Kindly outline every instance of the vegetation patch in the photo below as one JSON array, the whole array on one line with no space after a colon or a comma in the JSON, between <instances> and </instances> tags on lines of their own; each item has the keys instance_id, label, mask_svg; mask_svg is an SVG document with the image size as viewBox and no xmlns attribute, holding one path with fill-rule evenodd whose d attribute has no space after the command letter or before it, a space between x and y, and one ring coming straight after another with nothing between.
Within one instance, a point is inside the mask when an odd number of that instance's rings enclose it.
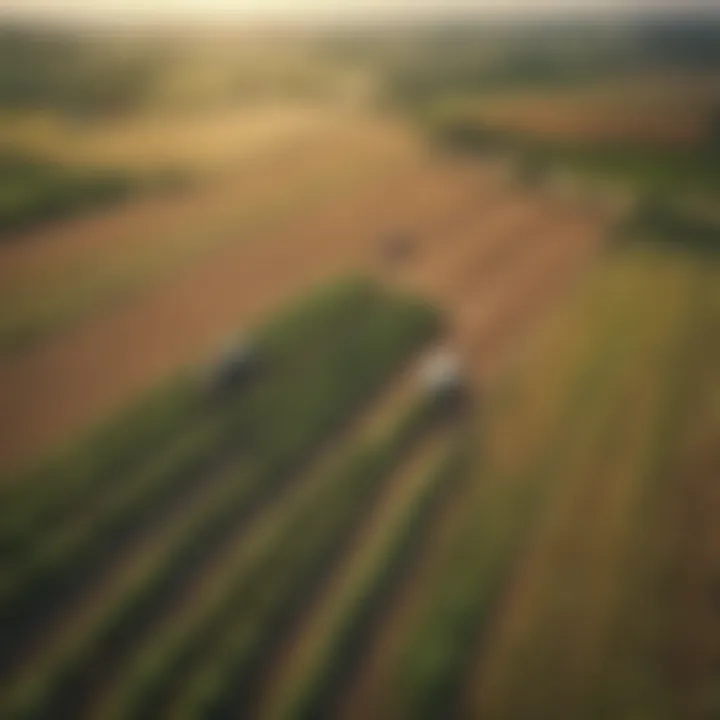
<instances>
[{"instance_id":1,"label":"vegetation patch","mask_svg":"<svg viewBox=\"0 0 720 720\"><path fill-rule=\"evenodd\" d=\"M689 214L675 207L667 200L657 196L652 196L643 201L620 229L620 237L627 242L648 242L670 250L689 252L718 258L720 251L720 225Z\"/></svg>"},{"instance_id":2,"label":"vegetation patch","mask_svg":"<svg viewBox=\"0 0 720 720\"><path fill-rule=\"evenodd\" d=\"M0 240L19 239L18 233L42 223L76 215L124 201L139 193L155 188L175 186L185 181L180 174L173 172L160 172L143 177L134 177L123 171L107 169L75 167L16 153L5 152L0 154Z\"/></svg>"},{"instance_id":3,"label":"vegetation patch","mask_svg":"<svg viewBox=\"0 0 720 720\"><path fill-rule=\"evenodd\" d=\"M116 611L107 616L110 624L73 651L71 664L34 680L26 698L35 703L58 702L73 687L81 686L98 653L114 645L102 637L122 638L133 625L140 607L149 618L162 597L167 602L172 576L192 577L190 566L199 566L254 503L267 499L308 460L314 450L359 408L370 392L381 384L409 355L438 330L438 318L426 306L387 296L371 284L360 281L340 284L318 294L252 333L263 369L250 385L230 386L222 396L208 396L201 381L188 376L45 467L12 485L2 512L3 564L2 621L6 640L2 660L11 666L13 655L106 566L123 553L137 534L160 519L168 503L219 472L232 474L237 464L235 497L211 512L184 551L178 546L159 567L156 577L134 599L118 598ZM136 425L132 419L146 415L147 422Z\"/></svg>"},{"instance_id":4,"label":"vegetation patch","mask_svg":"<svg viewBox=\"0 0 720 720\"><path fill-rule=\"evenodd\" d=\"M457 118L428 121L428 130L433 141L454 152L491 155L508 155L518 160L529 178L541 179L548 170L566 168L586 175L629 183L643 192L664 193L694 190L716 194L720 188L720 150L717 142L691 144L686 147L625 142L582 142L566 140L544 140L480 121Z\"/></svg>"}]
</instances>

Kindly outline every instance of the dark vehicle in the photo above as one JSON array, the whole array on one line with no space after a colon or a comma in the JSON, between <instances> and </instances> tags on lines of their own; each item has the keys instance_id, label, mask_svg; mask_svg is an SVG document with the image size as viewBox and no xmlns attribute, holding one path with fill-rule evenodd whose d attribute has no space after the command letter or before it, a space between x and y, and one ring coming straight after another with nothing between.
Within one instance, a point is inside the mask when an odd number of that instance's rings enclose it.
<instances>
[{"instance_id":1,"label":"dark vehicle","mask_svg":"<svg viewBox=\"0 0 720 720\"><path fill-rule=\"evenodd\" d=\"M237 390L252 380L259 370L259 354L257 348L250 342L243 339L229 345L207 366L203 380L205 394L212 398L218 397Z\"/></svg>"},{"instance_id":2,"label":"dark vehicle","mask_svg":"<svg viewBox=\"0 0 720 720\"><path fill-rule=\"evenodd\" d=\"M416 251L416 240L411 233L404 232L398 232L390 234L383 238L381 246L381 253L384 261L391 265L403 264L412 258Z\"/></svg>"}]
</instances>

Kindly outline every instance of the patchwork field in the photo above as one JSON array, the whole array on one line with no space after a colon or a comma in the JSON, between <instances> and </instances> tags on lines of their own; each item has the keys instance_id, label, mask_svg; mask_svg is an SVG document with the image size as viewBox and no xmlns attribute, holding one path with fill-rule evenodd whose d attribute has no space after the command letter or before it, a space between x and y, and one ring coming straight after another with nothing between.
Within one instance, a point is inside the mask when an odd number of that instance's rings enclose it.
<instances>
[{"instance_id":1,"label":"patchwork field","mask_svg":"<svg viewBox=\"0 0 720 720\"><path fill-rule=\"evenodd\" d=\"M556 317L542 347L487 402L476 432L473 478L442 514L421 559L410 567L355 657L355 673L336 695L336 716L357 718L482 717L498 718L619 717L705 718L717 713L716 677L720 638L711 619L718 565L716 532L710 530L718 496L706 479L718 471L717 353L717 267L709 270L699 262L639 254L614 258L596 274L576 309ZM696 478L688 451L704 466Z\"/></svg>"},{"instance_id":2,"label":"patchwork field","mask_svg":"<svg viewBox=\"0 0 720 720\"><path fill-rule=\"evenodd\" d=\"M395 124L357 117L265 152L176 196L138 198L124 207L38 229L20 242L0 246L3 305L0 369L0 459L7 472L0 493L0 715L11 718L401 718L712 717L720 708L715 682L720 654L715 612L720 555L716 528L720 367L718 269L713 257L661 246L607 243L614 219L604 206L517 185L503 161L470 161L431 154ZM416 370L426 348L442 342L460 357L468 402L449 412L420 381ZM212 393L201 364L237 332L251 338L258 355L251 379ZM388 251L388 238L399 235L410 242L403 258ZM354 278L312 290L341 276Z\"/></svg>"},{"instance_id":3,"label":"patchwork field","mask_svg":"<svg viewBox=\"0 0 720 720\"><path fill-rule=\"evenodd\" d=\"M373 9L335 22L286 23L279 7L262 23L174 21L175 2L148 26L19 22L0 28L0 719L16 720L709 720L720 717L720 133L720 25L714 12L610 11L478 15Z\"/></svg>"},{"instance_id":4,"label":"patchwork field","mask_svg":"<svg viewBox=\"0 0 720 720\"><path fill-rule=\"evenodd\" d=\"M121 210L37 232L39 236L1 249L4 311L0 322L7 344L0 360L0 422L6 429L0 442L0 466L10 468L50 446L68 441L87 424L97 421L178 368L198 361L231 334L317 282L343 272L366 272L436 300L458 323L477 306L486 317L457 332L466 339L506 333L543 308L538 298L562 290L598 246L606 224L601 212L581 211L561 201L520 192L506 184L502 165L478 165L434 157L394 125L359 121L328 134L320 149L316 141L266 157L241 174L191 192L181 201L170 197L138 201ZM412 233L418 252L417 262L399 272L386 266L380 248L383 236L396 231ZM478 353L481 365L490 365L508 339ZM524 237L536 260L520 249ZM514 251L504 240L514 238Z\"/></svg>"},{"instance_id":5,"label":"patchwork field","mask_svg":"<svg viewBox=\"0 0 720 720\"><path fill-rule=\"evenodd\" d=\"M4 491L1 527L3 648L0 704L6 717L312 717L387 718L492 717L597 717L627 712L672 718L705 718L716 712L717 634L710 633L718 568L714 477L718 472L719 303L716 266L667 252L619 250L596 263L574 303L552 313L528 350L493 385L488 367L471 364L471 378L485 383L470 412L443 412L412 371L423 348L439 336L500 352L496 334L449 324L436 309L364 281L332 286L256 328L257 374L250 384L214 397L192 372L158 391L135 410ZM486 296L502 327L545 302L550 278L568 278L565 264L546 261L535 276L518 262L516 293L495 291ZM520 221L538 223L542 213L496 215L508 238ZM457 276L437 291L440 302L469 297ZM470 229L462 222L449 236L460 257ZM421 260L407 271L406 283L419 283L423 274ZM489 258L504 244L499 241L477 250Z\"/></svg>"},{"instance_id":6,"label":"patchwork field","mask_svg":"<svg viewBox=\"0 0 720 720\"><path fill-rule=\"evenodd\" d=\"M436 141L464 152L511 155L518 161L522 174L536 182L545 179L555 171L565 171L586 182L600 181L639 194L660 194L674 201L700 197L715 204L720 186L718 170L718 108L720 104L720 81L714 72L685 74L665 70L643 73L567 87L509 88L489 93L467 91L431 99L422 111L413 113Z\"/></svg>"},{"instance_id":7,"label":"patchwork field","mask_svg":"<svg viewBox=\"0 0 720 720\"><path fill-rule=\"evenodd\" d=\"M611 143L670 144L690 145L705 139L713 132L712 115L720 98L720 83L716 77L655 72L618 78L603 82L590 82L577 87L505 90L474 98L470 95L444 101L439 109L446 113L461 112L491 127L525 134L541 139L572 142L585 141Z\"/></svg>"},{"instance_id":8,"label":"patchwork field","mask_svg":"<svg viewBox=\"0 0 720 720\"><path fill-rule=\"evenodd\" d=\"M113 211L89 217L80 217L30 231L0 247L0 291L4 309L0 322L0 349L8 351L31 344L54 330L64 328L120 298L147 287L201 259L211 248L252 238L284 219L296 221L305 213L333 203L392 173L408 170L408 143L385 127L338 117L329 128L318 121L311 129L300 126L292 142L276 138L272 148L256 148L256 156L236 164L231 171L216 172L193 187L135 201ZM227 151L231 156L234 146L231 142ZM322 144L316 135L323 131Z\"/></svg>"}]
</instances>

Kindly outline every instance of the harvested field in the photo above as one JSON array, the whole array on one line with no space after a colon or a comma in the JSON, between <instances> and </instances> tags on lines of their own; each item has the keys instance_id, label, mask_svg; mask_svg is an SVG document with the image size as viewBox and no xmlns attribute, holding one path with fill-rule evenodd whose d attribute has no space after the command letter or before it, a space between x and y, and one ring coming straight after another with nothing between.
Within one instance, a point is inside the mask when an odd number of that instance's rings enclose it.
<instances>
[{"instance_id":1,"label":"harvested field","mask_svg":"<svg viewBox=\"0 0 720 720\"><path fill-rule=\"evenodd\" d=\"M342 699L340 717L408 718L471 717L516 718L593 717L626 713L669 718L710 717L717 707L709 672L717 661L717 636L709 612L711 578L717 571L716 545L708 524L716 496L701 482L687 482L693 456L707 469L713 463L706 441L720 431L717 419L697 412L702 405L692 389L718 387L717 369L709 372L707 354L698 352L695 343L706 337L716 293L710 289L718 269L703 272L697 262L642 254L613 260L582 293L582 303L553 322L552 339L512 383L489 400L482 417L484 432L477 435L477 478L447 507L422 557L388 599L358 660L357 670ZM694 527L675 525L692 512ZM700 444L688 452L685 431ZM702 485L705 511L695 505ZM692 603L697 614L692 622L687 612Z\"/></svg>"},{"instance_id":2,"label":"harvested field","mask_svg":"<svg viewBox=\"0 0 720 720\"><path fill-rule=\"evenodd\" d=\"M427 158L406 143L398 146L399 155L389 176L375 171L373 180L364 181L365 189L351 188L313 211L298 209L252 230L241 243L225 242L181 272L101 312L54 337L0 359L1 424L7 427L0 449L3 467L12 467L46 447L69 440L79 429L121 406L123 400L145 390L174 369L197 361L228 333L270 311L277 304L317 282L340 272L369 271L390 282L436 298L452 318L473 296L471 285L463 298L446 297L458 282L457 274L477 266L478 277L494 263L504 273L503 292L513 294L514 265L525 253L501 249L504 257L484 258L487 243L502 244L514 223L517 243L546 223L542 236L531 240L538 255L544 254L545 233L549 239L577 214L547 199L525 198L506 188L499 170ZM389 276L376 257L376 243L383 233L399 227L421 238L418 267ZM122 231L101 250L88 247L97 233L88 231L84 244L71 234L47 249L57 254L56 266L69 263L63 273L67 278L81 257L109 257L108 269L112 270L112 248L122 246ZM45 272L43 254L32 244L17 248L16 273L41 278ZM563 242L571 255L584 248L596 247L603 230L600 222L590 236L569 230ZM195 215L199 222L222 203L216 198ZM178 244L169 231L167 238L170 259ZM483 304L484 283L478 283L475 303ZM535 218L522 219L517 210L525 205ZM561 269L547 283L557 289ZM139 255L146 264L148 251L142 248Z\"/></svg>"},{"instance_id":3,"label":"harvested field","mask_svg":"<svg viewBox=\"0 0 720 720\"><path fill-rule=\"evenodd\" d=\"M41 388L73 412L94 381L97 394L74 419L78 427L112 407L111 392L136 394L197 361L233 329L255 327L268 371L210 403L192 372L116 425L5 488L0 518L2 651L0 709L10 717L144 718L319 717L398 719L461 717L593 717L599 713L679 708L670 718L703 718L716 707L713 686L717 647L699 628L711 627L718 557L713 523L716 413L717 342L699 350L717 323L716 267L647 250L601 253L605 226L599 214L504 185L493 168L418 157L401 172L331 207L311 212L299 227L278 227L252 242L219 248L173 279L22 354L54 367L64 346L65 373ZM473 402L456 415L443 412L415 374L425 344L440 341L460 351ZM338 285L272 320L272 311L319 281L339 273L363 272L376 280ZM408 233L414 252L389 265L378 248L389 231ZM91 350L103 362L81 364Z\"/></svg>"},{"instance_id":4,"label":"harvested field","mask_svg":"<svg viewBox=\"0 0 720 720\"><path fill-rule=\"evenodd\" d=\"M66 120L44 115L14 117L11 113L0 116L3 146L34 153L62 162L105 166L109 165L130 169L179 166L213 170L251 158L267 149L325 130L327 124L332 125L336 112L332 109L278 103L228 112L188 114L184 117L175 113L158 113L131 119L98 121L79 128Z\"/></svg>"},{"instance_id":5,"label":"harvested field","mask_svg":"<svg viewBox=\"0 0 720 720\"><path fill-rule=\"evenodd\" d=\"M322 148L312 135L299 138L294 143L269 150L236 169L164 197L144 198L102 215L73 219L28 233L0 248L0 297L5 308L0 318L0 349L9 352L36 343L52 331L62 331L85 318L162 281L202 260L212 249L249 242L282 224L296 224L309 215L387 178L411 170L414 158L396 133L377 126L338 122L324 133Z\"/></svg>"}]
</instances>

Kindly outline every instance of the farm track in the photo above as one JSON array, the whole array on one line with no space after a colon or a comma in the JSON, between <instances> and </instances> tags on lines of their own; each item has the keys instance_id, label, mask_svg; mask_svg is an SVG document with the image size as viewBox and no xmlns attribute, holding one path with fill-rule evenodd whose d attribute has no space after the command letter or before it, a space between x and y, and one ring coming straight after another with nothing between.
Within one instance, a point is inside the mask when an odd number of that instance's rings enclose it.
<instances>
[{"instance_id":1,"label":"farm track","mask_svg":"<svg viewBox=\"0 0 720 720\"><path fill-rule=\"evenodd\" d=\"M335 697L352 672L353 658L338 674L338 669L343 663L341 642L351 631L353 620L362 610L362 602L383 579L392 588L392 578L383 577L383 565L393 553L393 548L410 535L413 515L422 498L433 490L432 483L437 480L437 469L452 443L449 428L443 428L399 464L386 486L375 509L357 535L343 562L303 615L302 622L288 632L274 657L268 658L268 678L263 678L265 693L261 691L259 707L239 708L233 715L238 718L249 712L255 717L270 718L296 717L302 708L306 713L311 711L303 707L306 693L328 693L311 713L330 714ZM384 594L381 586L377 592Z\"/></svg>"},{"instance_id":2,"label":"farm track","mask_svg":"<svg viewBox=\"0 0 720 720\"><path fill-rule=\"evenodd\" d=\"M413 623L418 604L432 583L433 570L437 571L437 566L449 537L454 533L457 519L461 516L468 497L465 492L456 492L449 497L437 514L427 540L409 566L405 568L399 583L393 588L382 610L374 620L373 625L364 641L363 655L358 661L353 676L335 697L336 717L351 720L364 720L369 717L380 719L386 717L385 710L393 692L386 684L391 684L396 661L402 644L417 625Z\"/></svg>"}]
</instances>

